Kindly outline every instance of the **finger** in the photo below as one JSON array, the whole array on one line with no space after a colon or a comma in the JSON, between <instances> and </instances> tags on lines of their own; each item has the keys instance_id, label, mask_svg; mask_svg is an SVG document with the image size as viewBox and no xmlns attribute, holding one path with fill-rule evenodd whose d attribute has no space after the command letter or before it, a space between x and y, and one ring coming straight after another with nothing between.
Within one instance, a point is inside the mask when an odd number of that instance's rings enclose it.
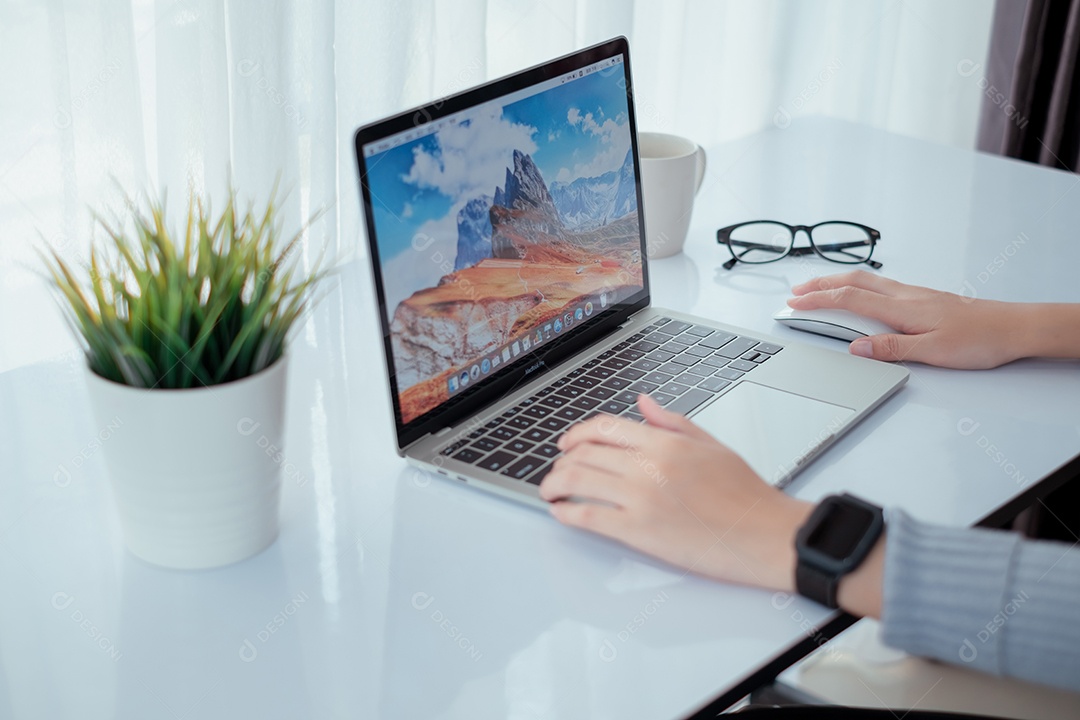
<instances>
[{"instance_id":1,"label":"finger","mask_svg":"<svg viewBox=\"0 0 1080 720\"><path fill-rule=\"evenodd\" d=\"M601 471L589 466L560 459L542 481L539 490L541 498L550 502L561 500L571 497L586 498L607 503L621 507L625 505L628 485L625 478Z\"/></svg>"},{"instance_id":2,"label":"finger","mask_svg":"<svg viewBox=\"0 0 1080 720\"><path fill-rule=\"evenodd\" d=\"M588 442L623 447L636 447L662 431L656 428L607 415L599 415L591 420L575 425L559 438L558 447L565 452L582 443Z\"/></svg>"},{"instance_id":3,"label":"finger","mask_svg":"<svg viewBox=\"0 0 1080 720\"><path fill-rule=\"evenodd\" d=\"M630 524L625 512L614 508L590 503L559 501L549 506L550 513L562 524L587 530L621 541L625 543L629 535Z\"/></svg>"},{"instance_id":4,"label":"finger","mask_svg":"<svg viewBox=\"0 0 1080 720\"><path fill-rule=\"evenodd\" d=\"M638 396L637 406L641 413L649 424L655 427L683 434L700 439L710 439L711 437L708 433L685 417L681 415L666 410L650 396L642 394Z\"/></svg>"},{"instance_id":5,"label":"finger","mask_svg":"<svg viewBox=\"0 0 1080 720\"><path fill-rule=\"evenodd\" d=\"M849 286L869 290L890 296L897 296L911 287L880 275L860 270L850 272L815 278L792 288L792 293L797 296L819 291L832 290L842 287Z\"/></svg>"},{"instance_id":6,"label":"finger","mask_svg":"<svg viewBox=\"0 0 1080 720\"><path fill-rule=\"evenodd\" d=\"M583 443L574 448L557 461L557 463L575 463L609 474L624 477L632 472L635 467L626 448L590 443Z\"/></svg>"},{"instance_id":7,"label":"finger","mask_svg":"<svg viewBox=\"0 0 1080 720\"><path fill-rule=\"evenodd\" d=\"M918 361L922 359L917 349L920 344L925 340L925 335L881 334L858 339L851 343L849 347L850 354L891 362L908 360L913 361Z\"/></svg>"},{"instance_id":8,"label":"finger","mask_svg":"<svg viewBox=\"0 0 1080 720\"><path fill-rule=\"evenodd\" d=\"M907 313L902 306L902 300L872 291L852 286L844 286L831 290L815 291L789 299L786 304L797 310L811 310L823 308L848 310L857 314L879 320L894 328L902 327Z\"/></svg>"}]
</instances>

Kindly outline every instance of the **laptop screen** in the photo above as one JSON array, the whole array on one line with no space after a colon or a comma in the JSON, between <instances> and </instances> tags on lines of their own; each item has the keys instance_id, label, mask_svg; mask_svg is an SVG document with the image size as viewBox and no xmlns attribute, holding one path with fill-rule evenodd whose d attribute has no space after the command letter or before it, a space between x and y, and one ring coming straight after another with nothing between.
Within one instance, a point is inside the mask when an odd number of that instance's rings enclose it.
<instances>
[{"instance_id":1,"label":"laptop screen","mask_svg":"<svg viewBox=\"0 0 1080 720\"><path fill-rule=\"evenodd\" d=\"M645 291L632 116L626 60L622 52L598 60L584 52L464 94L478 102L437 117L432 106L416 113L405 129L365 142L362 130L357 141L373 259L378 276L399 429L542 356L544 349L583 330ZM566 61L581 56L590 63L567 70ZM493 97L487 89L507 90Z\"/></svg>"}]
</instances>

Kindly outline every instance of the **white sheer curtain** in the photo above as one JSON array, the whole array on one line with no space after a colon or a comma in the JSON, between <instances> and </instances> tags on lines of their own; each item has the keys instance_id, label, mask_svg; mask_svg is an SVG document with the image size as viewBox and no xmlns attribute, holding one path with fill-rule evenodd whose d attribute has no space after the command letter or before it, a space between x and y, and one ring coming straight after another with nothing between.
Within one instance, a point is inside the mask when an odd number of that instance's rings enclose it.
<instances>
[{"instance_id":1,"label":"white sheer curtain","mask_svg":"<svg viewBox=\"0 0 1080 720\"><path fill-rule=\"evenodd\" d=\"M174 213L192 189L220 202L229 175L242 198L264 201L277 177L288 191L286 226L295 227L316 209L331 208L308 234L309 254L324 246L341 256L365 255L350 137L357 125L618 34L631 39L640 127L686 134L707 145L773 126L782 128L801 114L824 114L960 147L974 147L980 89L956 67L985 57L993 3L977 0L942 3L931 0L727 0L284 0L270 3L253 0L0 0L0 371L73 348L37 273L33 246L42 237L74 259L84 257L92 233L87 208L115 207L123 192L168 191Z\"/></svg>"}]
</instances>

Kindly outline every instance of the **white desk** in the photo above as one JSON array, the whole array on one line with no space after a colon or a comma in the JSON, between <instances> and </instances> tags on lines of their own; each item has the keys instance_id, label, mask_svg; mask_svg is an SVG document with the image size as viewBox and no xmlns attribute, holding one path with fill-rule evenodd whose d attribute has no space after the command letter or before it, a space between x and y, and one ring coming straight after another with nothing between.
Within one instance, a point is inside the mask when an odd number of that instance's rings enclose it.
<instances>
[{"instance_id":1,"label":"white desk","mask_svg":"<svg viewBox=\"0 0 1080 720\"><path fill-rule=\"evenodd\" d=\"M745 681L806 638L803 622L823 624L831 615L807 601L777 609L770 594L689 577L612 543L561 527L540 513L408 469L395 455L366 267L353 267L298 337L292 351L288 459L302 470L304 483L285 483L281 538L268 551L239 565L208 572L166 572L138 561L124 550L82 384L82 362L74 355L0 376L0 718L568 718L668 718L681 716L719 696L743 691ZM1078 300L1080 193L1073 175L823 120L807 120L714 150L685 255L654 263L655 302L808 343L843 346L773 326L770 316L795 282L839 269L820 260L788 258L771 266L724 271L725 251L714 244L716 226L759 217L804 224L832 218L859 220L881 230L883 271L893 278L1009 300ZM1077 456L1080 440L1080 373L1075 363L1031 361L988 372L961 373L913 366L910 385L819 459L790 488L811 500L842 488L935 522L969 525L1020 496Z\"/></svg>"}]
</instances>

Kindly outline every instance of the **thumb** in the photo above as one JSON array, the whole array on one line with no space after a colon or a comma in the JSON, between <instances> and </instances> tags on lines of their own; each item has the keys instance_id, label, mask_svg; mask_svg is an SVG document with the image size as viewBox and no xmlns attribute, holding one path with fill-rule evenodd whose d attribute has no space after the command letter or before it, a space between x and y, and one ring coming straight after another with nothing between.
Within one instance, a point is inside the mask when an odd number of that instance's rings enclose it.
<instances>
[{"instance_id":1,"label":"thumb","mask_svg":"<svg viewBox=\"0 0 1080 720\"><path fill-rule=\"evenodd\" d=\"M881 334L858 339L850 344L849 351L854 355L886 361L920 360L914 351L918 344L924 339L922 335L890 334Z\"/></svg>"},{"instance_id":2,"label":"thumb","mask_svg":"<svg viewBox=\"0 0 1080 720\"><path fill-rule=\"evenodd\" d=\"M683 416L666 410L648 395L642 394L638 396L637 406L640 412L651 426L702 439L712 438L708 433Z\"/></svg>"}]
</instances>

